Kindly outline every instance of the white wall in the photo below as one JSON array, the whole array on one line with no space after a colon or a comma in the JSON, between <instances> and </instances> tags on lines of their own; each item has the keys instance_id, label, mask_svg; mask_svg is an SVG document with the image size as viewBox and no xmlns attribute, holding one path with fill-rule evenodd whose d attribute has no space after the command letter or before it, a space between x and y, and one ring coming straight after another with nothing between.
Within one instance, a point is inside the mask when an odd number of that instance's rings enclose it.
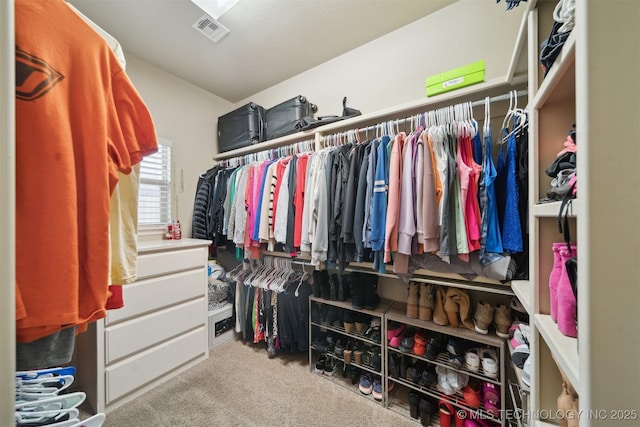
<instances>
[{"instance_id":1,"label":"white wall","mask_svg":"<svg viewBox=\"0 0 640 427\"><path fill-rule=\"evenodd\" d=\"M486 80L506 75L523 12L526 8L522 6L507 12L503 3L498 4L489 0L461 0L419 20L250 97L238 103L236 107L251 101L268 108L299 94L304 95L319 107L318 115L342 114L342 97L348 96L348 105L365 113L373 112L426 97L425 82L426 77L484 59L486 63Z\"/></svg>"},{"instance_id":2,"label":"white wall","mask_svg":"<svg viewBox=\"0 0 640 427\"><path fill-rule=\"evenodd\" d=\"M128 75L149 109L154 121L158 137L165 138L173 141L173 157L175 164L174 180L178 197L178 213L183 229L183 236L190 237L193 206L198 176L213 166L212 158L216 151L217 117L231 109L232 104L221 98L191 84L129 54L126 54Z\"/></svg>"}]
</instances>

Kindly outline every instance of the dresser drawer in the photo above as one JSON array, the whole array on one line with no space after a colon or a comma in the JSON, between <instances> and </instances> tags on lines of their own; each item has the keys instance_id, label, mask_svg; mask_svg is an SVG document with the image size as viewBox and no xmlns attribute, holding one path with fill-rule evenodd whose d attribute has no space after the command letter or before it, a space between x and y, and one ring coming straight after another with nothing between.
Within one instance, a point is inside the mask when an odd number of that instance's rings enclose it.
<instances>
[{"instance_id":1,"label":"dresser drawer","mask_svg":"<svg viewBox=\"0 0 640 427\"><path fill-rule=\"evenodd\" d=\"M124 308L108 311L105 321L105 326L168 306L206 295L206 273L203 267L196 270L175 273L164 276L139 280L131 284L123 285Z\"/></svg>"},{"instance_id":2,"label":"dresser drawer","mask_svg":"<svg viewBox=\"0 0 640 427\"><path fill-rule=\"evenodd\" d=\"M206 248L190 248L192 249L176 250L162 252L142 253L138 254L137 269L137 278L142 278L160 275L172 272L185 270L193 268L202 267L206 264Z\"/></svg>"},{"instance_id":3,"label":"dresser drawer","mask_svg":"<svg viewBox=\"0 0 640 427\"><path fill-rule=\"evenodd\" d=\"M153 348L140 353L132 357L105 368L106 405L108 405L115 400L152 381L163 375L170 374L171 371L205 353L206 342L207 338L205 328L203 327L161 344Z\"/></svg>"},{"instance_id":4,"label":"dresser drawer","mask_svg":"<svg viewBox=\"0 0 640 427\"><path fill-rule=\"evenodd\" d=\"M143 316L106 328L105 333L105 362L109 364L116 360L161 342L202 325L206 322L205 313L205 299L201 299L188 302Z\"/></svg>"}]
</instances>

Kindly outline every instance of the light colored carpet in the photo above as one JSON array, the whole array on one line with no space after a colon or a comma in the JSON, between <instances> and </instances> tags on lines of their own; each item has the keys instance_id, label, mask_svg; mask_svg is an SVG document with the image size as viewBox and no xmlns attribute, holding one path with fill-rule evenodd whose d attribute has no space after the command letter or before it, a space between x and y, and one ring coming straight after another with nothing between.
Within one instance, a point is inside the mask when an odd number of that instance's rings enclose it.
<instances>
[{"instance_id":1,"label":"light colored carpet","mask_svg":"<svg viewBox=\"0 0 640 427\"><path fill-rule=\"evenodd\" d=\"M237 339L232 339L211 350L209 359L182 374L160 385L149 392L107 414L104 427L165 427L187 426L194 427L227 426L405 426L416 427L419 423L385 408L368 397L361 395L356 386L344 387L309 370L307 353L297 354L281 354L270 360L264 346L249 344Z\"/></svg>"}]
</instances>

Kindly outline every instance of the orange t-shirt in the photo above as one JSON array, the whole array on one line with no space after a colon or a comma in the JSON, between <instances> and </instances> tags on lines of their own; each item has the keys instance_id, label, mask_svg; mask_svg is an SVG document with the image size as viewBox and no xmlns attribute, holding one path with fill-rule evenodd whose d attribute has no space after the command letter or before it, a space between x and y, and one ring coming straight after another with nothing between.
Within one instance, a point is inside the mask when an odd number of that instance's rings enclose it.
<instances>
[{"instance_id":1,"label":"orange t-shirt","mask_svg":"<svg viewBox=\"0 0 640 427\"><path fill-rule=\"evenodd\" d=\"M50 334L67 326L80 325L104 317L108 290L109 256L109 197L118 179L118 171L126 174L145 156L158 150L154 125L148 109L104 40L61 0L15 0L16 57L16 337L19 342L28 342Z\"/></svg>"}]
</instances>

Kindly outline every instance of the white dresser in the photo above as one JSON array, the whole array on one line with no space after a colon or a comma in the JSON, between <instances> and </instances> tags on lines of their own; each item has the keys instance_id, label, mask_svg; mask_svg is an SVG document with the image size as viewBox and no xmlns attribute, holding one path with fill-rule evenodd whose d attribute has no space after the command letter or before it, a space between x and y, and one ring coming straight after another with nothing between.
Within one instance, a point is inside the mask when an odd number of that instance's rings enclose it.
<instances>
[{"instance_id":1,"label":"white dresser","mask_svg":"<svg viewBox=\"0 0 640 427\"><path fill-rule=\"evenodd\" d=\"M77 335L76 346L77 388L87 393L87 400L95 412L108 412L200 362L208 358L207 264L209 240L184 239L176 241L168 240L139 243L138 268L138 280L123 287L124 308L108 311L107 317L91 324L87 332Z\"/></svg>"}]
</instances>

